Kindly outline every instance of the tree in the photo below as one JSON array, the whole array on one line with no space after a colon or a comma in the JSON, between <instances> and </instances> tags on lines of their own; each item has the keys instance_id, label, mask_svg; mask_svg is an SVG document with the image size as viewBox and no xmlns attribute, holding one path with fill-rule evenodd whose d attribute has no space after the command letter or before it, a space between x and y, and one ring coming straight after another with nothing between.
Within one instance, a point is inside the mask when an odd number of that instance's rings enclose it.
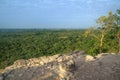
<instances>
[{"instance_id":1,"label":"tree","mask_svg":"<svg viewBox=\"0 0 120 80\"><path fill-rule=\"evenodd\" d=\"M99 48L99 53L103 52L102 51L103 45L103 41L106 34L106 33L105 29L100 29L98 30L94 28L92 28L88 29L85 33L86 38L88 35L89 35L96 39L97 41L98 39L99 44L100 42L99 46L100 50ZM99 30L99 33L97 34L94 32L97 31L98 32Z\"/></svg>"},{"instance_id":2,"label":"tree","mask_svg":"<svg viewBox=\"0 0 120 80\"><path fill-rule=\"evenodd\" d=\"M106 36L108 32L112 30L115 24L116 17L111 13L113 12L109 12L108 15L109 16L101 16L101 17L97 19L97 23L99 27L100 28L95 29L97 28L91 28L86 31L85 34L86 38L89 34L91 36L97 40L98 40L99 44L99 53L102 53L103 49L105 36ZM98 33L96 33L97 30Z\"/></svg>"},{"instance_id":3,"label":"tree","mask_svg":"<svg viewBox=\"0 0 120 80\"><path fill-rule=\"evenodd\" d=\"M118 46L118 51L120 54L120 10L119 8L116 12L115 16L116 18L116 23L117 25L115 31L116 29L116 35Z\"/></svg>"}]
</instances>

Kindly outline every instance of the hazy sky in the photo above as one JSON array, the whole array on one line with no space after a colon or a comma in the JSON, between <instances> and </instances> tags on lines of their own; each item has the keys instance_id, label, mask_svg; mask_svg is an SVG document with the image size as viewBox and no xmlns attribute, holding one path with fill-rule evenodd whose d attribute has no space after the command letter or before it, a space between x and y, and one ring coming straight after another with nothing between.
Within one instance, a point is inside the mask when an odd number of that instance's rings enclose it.
<instances>
[{"instance_id":1,"label":"hazy sky","mask_svg":"<svg viewBox=\"0 0 120 80\"><path fill-rule=\"evenodd\" d=\"M97 18L103 15L108 15L106 14L110 11L115 12L116 10L116 9L120 8L120 0L0 0L0 28L86 28L95 25L95 22Z\"/></svg>"}]
</instances>

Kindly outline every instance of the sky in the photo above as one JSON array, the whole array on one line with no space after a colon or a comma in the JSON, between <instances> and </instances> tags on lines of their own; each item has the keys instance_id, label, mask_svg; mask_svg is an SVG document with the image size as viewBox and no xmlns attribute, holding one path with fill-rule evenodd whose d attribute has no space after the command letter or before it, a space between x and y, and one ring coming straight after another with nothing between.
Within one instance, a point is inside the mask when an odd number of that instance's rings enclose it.
<instances>
[{"instance_id":1,"label":"sky","mask_svg":"<svg viewBox=\"0 0 120 80\"><path fill-rule=\"evenodd\" d=\"M112 11L114 14L117 8L118 10L120 7L120 0L0 0L0 28L53 28L57 29L62 28L74 28L72 29L87 28L96 25L96 21L100 16L107 15L108 11Z\"/></svg>"}]
</instances>

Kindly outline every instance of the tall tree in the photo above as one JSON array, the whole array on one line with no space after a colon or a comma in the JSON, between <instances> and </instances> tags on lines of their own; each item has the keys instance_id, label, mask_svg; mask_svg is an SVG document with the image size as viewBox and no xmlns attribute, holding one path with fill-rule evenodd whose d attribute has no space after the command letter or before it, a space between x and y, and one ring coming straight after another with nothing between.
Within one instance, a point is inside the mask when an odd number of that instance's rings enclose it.
<instances>
[{"instance_id":1,"label":"tall tree","mask_svg":"<svg viewBox=\"0 0 120 80\"><path fill-rule=\"evenodd\" d=\"M115 28L116 32L116 36L118 45L118 51L120 54L120 10L119 8L116 12L116 16L115 14L116 18L116 22L117 26L116 24L116 30Z\"/></svg>"},{"instance_id":2,"label":"tall tree","mask_svg":"<svg viewBox=\"0 0 120 80\"><path fill-rule=\"evenodd\" d=\"M101 17L96 20L98 21L96 21L99 27L100 28L94 29L96 28L91 28L86 31L85 34L86 36L90 35L91 36L99 41L99 46L100 50L99 48L99 53L102 53L103 50L104 40L107 33L112 30L115 24L116 16L115 18L114 13L113 15L111 11L110 13L109 11L108 16L101 16ZM96 34L95 31L99 32Z\"/></svg>"}]
</instances>

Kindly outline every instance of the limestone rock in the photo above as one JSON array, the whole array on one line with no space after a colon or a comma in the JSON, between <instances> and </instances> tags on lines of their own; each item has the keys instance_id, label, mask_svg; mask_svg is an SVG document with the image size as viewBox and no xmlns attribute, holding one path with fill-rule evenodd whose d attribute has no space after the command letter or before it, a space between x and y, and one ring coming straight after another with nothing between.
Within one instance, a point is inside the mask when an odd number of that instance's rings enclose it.
<instances>
[{"instance_id":1,"label":"limestone rock","mask_svg":"<svg viewBox=\"0 0 120 80\"><path fill-rule=\"evenodd\" d=\"M86 61L94 61L95 60L93 56L87 55L86 56Z\"/></svg>"},{"instance_id":2,"label":"limestone rock","mask_svg":"<svg viewBox=\"0 0 120 80\"><path fill-rule=\"evenodd\" d=\"M95 57L95 58L89 55L85 55L85 52L76 51L78 52L73 52L66 54L59 54L51 56L45 56L37 58L32 58L27 60L23 60L25 59L15 61L13 65L10 66L5 68L5 69L0 71L1 74L2 72L2 75L0 75L0 80L120 80L120 54L113 54L103 53L96 56Z\"/></svg>"},{"instance_id":3,"label":"limestone rock","mask_svg":"<svg viewBox=\"0 0 120 80\"><path fill-rule=\"evenodd\" d=\"M71 80L69 79L71 78L73 73L75 69L75 62L72 60L68 61L65 61L60 63L59 66L59 80L63 80L63 79L67 80Z\"/></svg>"},{"instance_id":4,"label":"limestone rock","mask_svg":"<svg viewBox=\"0 0 120 80\"><path fill-rule=\"evenodd\" d=\"M0 76L0 80L3 80L3 77L1 73Z\"/></svg>"}]
</instances>

